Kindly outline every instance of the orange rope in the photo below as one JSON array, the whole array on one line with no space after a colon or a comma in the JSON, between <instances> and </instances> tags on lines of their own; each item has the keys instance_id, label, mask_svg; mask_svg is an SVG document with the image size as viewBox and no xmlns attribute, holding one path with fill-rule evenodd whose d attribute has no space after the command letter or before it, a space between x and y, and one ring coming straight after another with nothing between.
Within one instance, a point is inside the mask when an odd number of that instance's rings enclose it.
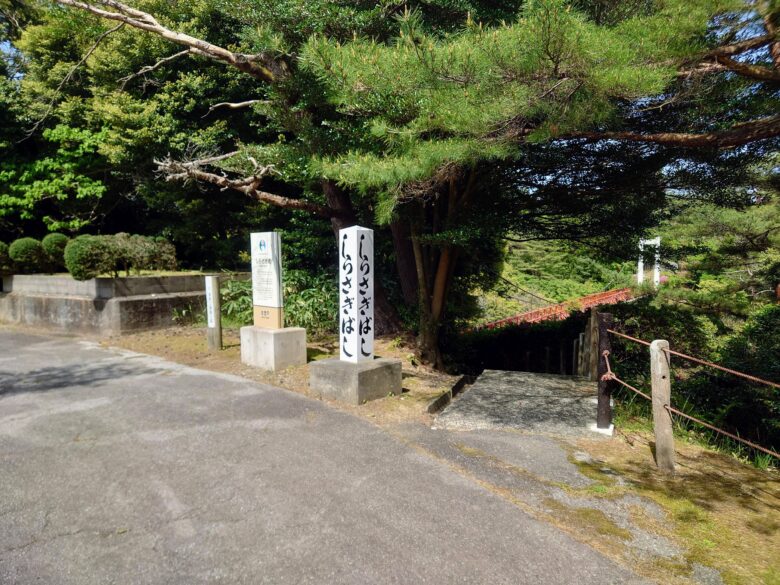
<instances>
[{"instance_id":1,"label":"orange rope","mask_svg":"<svg viewBox=\"0 0 780 585\"><path fill-rule=\"evenodd\" d=\"M714 363L669 349L662 349L664 351L690 361L716 369L758 383L764 384L775 388L780 389L780 384L765 380L761 378L724 367ZM647 346L651 345L649 342L609 329L608 332L618 336Z\"/></svg>"},{"instance_id":2,"label":"orange rope","mask_svg":"<svg viewBox=\"0 0 780 585\"><path fill-rule=\"evenodd\" d=\"M603 350L602 355L606 363L607 372L601 377L602 382L611 380L616 382L633 391L648 400L653 401L650 396L625 382L617 377L612 371L608 357L610 353L608 350Z\"/></svg>"},{"instance_id":3,"label":"orange rope","mask_svg":"<svg viewBox=\"0 0 780 585\"><path fill-rule=\"evenodd\" d=\"M716 427L697 418L687 414L669 405L664 405L665 408L671 413L681 416L709 429L724 435L732 439L745 444L756 450L760 451L780 459L780 453L770 450L738 436Z\"/></svg>"},{"instance_id":4,"label":"orange rope","mask_svg":"<svg viewBox=\"0 0 780 585\"><path fill-rule=\"evenodd\" d=\"M678 415L713 431L721 434L746 445L756 450L770 455L776 458L780 459L780 454L770 449L764 447L724 430L714 426L702 420L685 413L665 403L664 407L671 413ZM652 397L618 378L612 371L608 357L611 353L607 350L603 350L602 355L605 361L607 372L601 376L601 380L604 381L612 380L631 390L637 394L652 402ZM712 365L725 371L750 378L752 377L712 364L669 350L669 352L679 356L701 362L705 365ZM765 381L755 378L756 381L765 382Z\"/></svg>"},{"instance_id":5,"label":"orange rope","mask_svg":"<svg viewBox=\"0 0 780 585\"><path fill-rule=\"evenodd\" d=\"M775 388L780 389L780 384L779 384L737 371L697 358L669 349L662 350L665 351L673 355L707 366L744 378L751 381L768 385Z\"/></svg>"},{"instance_id":6,"label":"orange rope","mask_svg":"<svg viewBox=\"0 0 780 585\"><path fill-rule=\"evenodd\" d=\"M610 329L607 329L608 332L613 334L644 345L648 346L652 345L649 342L636 338L630 336Z\"/></svg>"}]
</instances>

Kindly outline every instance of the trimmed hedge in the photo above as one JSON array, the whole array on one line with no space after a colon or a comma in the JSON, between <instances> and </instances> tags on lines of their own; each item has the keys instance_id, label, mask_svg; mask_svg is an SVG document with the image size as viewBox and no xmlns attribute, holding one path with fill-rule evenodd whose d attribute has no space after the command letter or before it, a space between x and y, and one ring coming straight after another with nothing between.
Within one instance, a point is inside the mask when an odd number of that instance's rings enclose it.
<instances>
[{"instance_id":1,"label":"trimmed hedge","mask_svg":"<svg viewBox=\"0 0 780 585\"><path fill-rule=\"evenodd\" d=\"M137 272L144 270L176 270L176 258L174 246L163 238L157 238L121 233L116 235L94 236L80 236L68 243L64 252L65 267L76 280L86 280L102 274L111 273L118 277L118 270L123 270L129 276L131 269Z\"/></svg>"},{"instance_id":2,"label":"trimmed hedge","mask_svg":"<svg viewBox=\"0 0 780 585\"><path fill-rule=\"evenodd\" d=\"M64 260L64 250L70 239L66 235L59 233L51 233L44 237L41 243L45 254L53 270L54 269L61 269L65 267Z\"/></svg>"},{"instance_id":3,"label":"trimmed hedge","mask_svg":"<svg viewBox=\"0 0 780 585\"><path fill-rule=\"evenodd\" d=\"M15 240L9 247L8 253L18 272L22 274L30 274L44 271L46 257L40 241L33 238L26 237Z\"/></svg>"},{"instance_id":4,"label":"trimmed hedge","mask_svg":"<svg viewBox=\"0 0 780 585\"><path fill-rule=\"evenodd\" d=\"M71 240L66 246L64 252L64 260L66 268L73 278L77 280L87 280L95 277L103 273L115 272L116 256L115 247L110 236L100 236L84 235Z\"/></svg>"}]
</instances>

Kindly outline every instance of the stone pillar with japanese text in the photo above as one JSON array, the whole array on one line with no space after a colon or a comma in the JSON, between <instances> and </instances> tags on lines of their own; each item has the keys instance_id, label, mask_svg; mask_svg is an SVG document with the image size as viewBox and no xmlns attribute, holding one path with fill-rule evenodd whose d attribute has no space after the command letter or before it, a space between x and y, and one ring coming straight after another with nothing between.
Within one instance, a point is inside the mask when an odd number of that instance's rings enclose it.
<instances>
[{"instance_id":1,"label":"stone pillar with japanese text","mask_svg":"<svg viewBox=\"0 0 780 585\"><path fill-rule=\"evenodd\" d=\"M339 332L339 358L315 361L310 364L310 390L320 396L358 405L370 400L402 394L402 376L400 360L374 357L374 230L357 226L341 229L338 236L339 278L338 282L339 296L338 320Z\"/></svg>"},{"instance_id":2,"label":"stone pillar with japanese text","mask_svg":"<svg viewBox=\"0 0 780 585\"><path fill-rule=\"evenodd\" d=\"M339 303L340 359L354 364L374 360L374 302L373 230L355 226L339 230Z\"/></svg>"}]
</instances>

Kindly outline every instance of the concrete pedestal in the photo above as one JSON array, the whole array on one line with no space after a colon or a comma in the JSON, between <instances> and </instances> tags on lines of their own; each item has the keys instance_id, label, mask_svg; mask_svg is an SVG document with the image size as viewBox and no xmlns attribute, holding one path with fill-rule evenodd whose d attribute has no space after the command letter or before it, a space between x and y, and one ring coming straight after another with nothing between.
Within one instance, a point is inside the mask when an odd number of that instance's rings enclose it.
<instances>
[{"instance_id":1,"label":"concrete pedestal","mask_svg":"<svg viewBox=\"0 0 780 585\"><path fill-rule=\"evenodd\" d=\"M305 365L307 361L306 342L306 329L300 328L266 329L253 326L241 327L240 333L241 347L241 360L244 364L272 371L278 371L291 366Z\"/></svg>"},{"instance_id":2,"label":"concrete pedestal","mask_svg":"<svg viewBox=\"0 0 780 585\"><path fill-rule=\"evenodd\" d=\"M384 397L390 394L396 395L402 393L402 369L400 360L384 358L380 358L372 361L355 364L337 359L331 359L313 362L309 365L310 377L310 389L321 397L333 399L343 402L356 405L372 400Z\"/></svg>"}]
</instances>

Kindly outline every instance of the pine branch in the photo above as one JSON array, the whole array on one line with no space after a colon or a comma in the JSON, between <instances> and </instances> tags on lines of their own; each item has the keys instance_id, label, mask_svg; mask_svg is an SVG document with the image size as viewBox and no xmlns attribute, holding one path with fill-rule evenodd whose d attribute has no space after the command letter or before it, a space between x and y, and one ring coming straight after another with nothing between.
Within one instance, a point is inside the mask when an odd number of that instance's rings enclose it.
<instances>
[{"instance_id":1,"label":"pine branch","mask_svg":"<svg viewBox=\"0 0 780 585\"><path fill-rule=\"evenodd\" d=\"M167 57L162 58L154 64L145 66L138 71L129 75L119 79L118 81L121 82L120 89L124 90L128 82L136 78L140 77L157 69L163 65L180 57L190 53L190 49L186 49Z\"/></svg>"},{"instance_id":2,"label":"pine branch","mask_svg":"<svg viewBox=\"0 0 780 585\"><path fill-rule=\"evenodd\" d=\"M611 140L653 143L684 148L728 148L742 145L759 140L780 136L780 115L734 125L729 129L716 132L702 133L662 133L644 134L633 132L585 132L569 134L558 138L583 139L590 141Z\"/></svg>"},{"instance_id":3,"label":"pine branch","mask_svg":"<svg viewBox=\"0 0 780 585\"><path fill-rule=\"evenodd\" d=\"M287 64L266 54L249 54L233 52L204 40L193 37L184 33L174 31L161 25L151 14L133 8L115 0L95 0L91 3L78 0L53 0L58 4L79 9L107 19L117 21L135 28L153 33L172 42L188 48L189 52L224 62L257 79L272 83L277 82L288 75Z\"/></svg>"},{"instance_id":4,"label":"pine branch","mask_svg":"<svg viewBox=\"0 0 780 585\"><path fill-rule=\"evenodd\" d=\"M738 42L727 45L720 46L710 50L697 58L696 61L702 61L723 56L733 56L773 43L775 39L775 34L770 32L769 34L758 36Z\"/></svg>"},{"instance_id":5,"label":"pine branch","mask_svg":"<svg viewBox=\"0 0 780 585\"><path fill-rule=\"evenodd\" d=\"M159 170L168 181L185 181L195 180L213 184L224 190L229 189L236 190L256 200L282 208L306 211L328 218L335 216L334 211L325 206L310 201L283 196L265 191L260 188L263 178L275 172L273 165L263 166L256 165L255 171L251 176L239 179L233 179L224 174L205 171L201 168L234 156L236 152L226 154L186 162L173 160L169 158L155 161Z\"/></svg>"},{"instance_id":6,"label":"pine branch","mask_svg":"<svg viewBox=\"0 0 780 585\"><path fill-rule=\"evenodd\" d=\"M249 107L258 103L269 103L258 99L254 99L241 102L221 102L210 106L206 114L201 117L205 118L215 110L221 107L225 107L231 109L241 109Z\"/></svg>"},{"instance_id":7,"label":"pine branch","mask_svg":"<svg viewBox=\"0 0 780 585\"><path fill-rule=\"evenodd\" d=\"M766 67L744 63L737 61L725 56L719 56L716 61L727 69L745 77L768 82L780 83L780 70L772 69Z\"/></svg>"}]
</instances>

